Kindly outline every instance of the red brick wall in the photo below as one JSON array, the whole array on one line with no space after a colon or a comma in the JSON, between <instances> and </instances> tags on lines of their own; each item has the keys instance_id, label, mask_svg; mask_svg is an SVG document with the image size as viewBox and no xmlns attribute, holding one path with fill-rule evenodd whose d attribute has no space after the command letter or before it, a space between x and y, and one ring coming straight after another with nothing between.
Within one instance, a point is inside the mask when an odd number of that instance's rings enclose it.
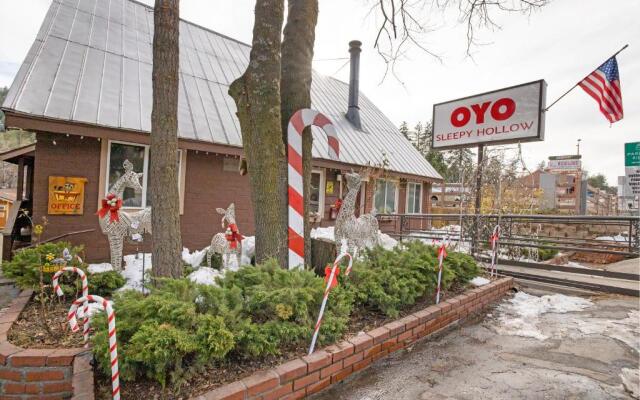
<instances>
[{"instance_id":1,"label":"red brick wall","mask_svg":"<svg viewBox=\"0 0 640 400\"><path fill-rule=\"evenodd\" d=\"M0 399L16 399L24 400L69 398L73 395L74 391L79 392L81 387L76 371L78 355L88 350L82 348L68 349L25 349L15 346L7 341L7 333L12 325L19 315L31 296L32 291L24 291L11 304L0 313ZM83 377L91 382L91 390L84 389L86 393L93 395L93 371L89 368L85 368ZM82 399L88 399L93 398L89 396Z\"/></svg>"},{"instance_id":2,"label":"red brick wall","mask_svg":"<svg viewBox=\"0 0 640 400\"><path fill-rule=\"evenodd\" d=\"M496 300L502 297L513 285L513 278L502 278L490 284L469 291L462 295L443 301L438 306L431 306L423 310L315 352L310 355L295 359L269 370L261 371L241 380L228 384L196 398L224 400L239 399L300 399L318 392L366 368L372 363L425 337L438 332L471 315L480 311Z\"/></svg>"}]
</instances>

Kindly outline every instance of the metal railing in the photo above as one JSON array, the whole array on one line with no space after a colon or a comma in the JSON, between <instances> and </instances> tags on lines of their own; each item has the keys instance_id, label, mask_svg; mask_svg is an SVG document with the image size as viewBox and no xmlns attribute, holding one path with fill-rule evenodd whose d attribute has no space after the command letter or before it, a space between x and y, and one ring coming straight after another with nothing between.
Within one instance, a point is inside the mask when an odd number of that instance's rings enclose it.
<instances>
[{"instance_id":1,"label":"metal railing","mask_svg":"<svg viewBox=\"0 0 640 400\"><path fill-rule=\"evenodd\" d=\"M486 246L494 227L499 224L501 228L500 247L506 250L510 258L537 258L537 252L541 249L587 253L609 254L627 257L638 257L640 253L640 217L634 216L519 215L513 214L502 215L492 214L478 215L470 214L382 214L377 216L381 231L399 239L415 238L426 240L440 240L447 236L458 246L474 253Z\"/></svg>"}]
</instances>

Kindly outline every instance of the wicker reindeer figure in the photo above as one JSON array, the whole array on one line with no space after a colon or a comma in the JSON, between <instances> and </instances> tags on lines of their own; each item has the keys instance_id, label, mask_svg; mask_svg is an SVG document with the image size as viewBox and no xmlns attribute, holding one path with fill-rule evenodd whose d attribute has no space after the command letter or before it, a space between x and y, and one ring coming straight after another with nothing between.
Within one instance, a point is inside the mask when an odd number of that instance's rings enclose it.
<instances>
[{"instance_id":1,"label":"wicker reindeer figure","mask_svg":"<svg viewBox=\"0 0 640 400\"><path fill-rule=\"evenodd\" d=\"M140 180L144 174L134 172L132 163L127 160L123 162L124 173L110 188L97 213L99 217L99 224L103 233L107 235L110 247L111 263L114 269L118 271L122 269L123 244L125 239L131 239L133 235L138 234L142 235L146 232L151 232L151 208L148 207L142 210L134 212L124 212L120 211L122 204L122 198L124 190L128 187L138 191L143 190Z\"/></svg>"},{"instance_id":2,"label":"wicker reindeer figure","mask_svg":"<svg viewBox=\"0 0 640 400\"><path fill-rule=\"evenodd\" d=\"M356 218L354 213L356 200L361 186L361 178L359 174L351 172L345 174L347 185L347 193L343 200L339 211L336 220L334 233L336 245L339 253L341 248L343 240L347 240L348 252L355 258L358 250L363 248L368 244L374 245L378 244L378 222L374 215L370 214L366 214Z\"/></svg>"},{"instance_id":3,"label":"wicker reindeer figure","mask_svg":"<svg viewBox=\"0 0 640 400\"><path fill-rule=\"evenodd\" d=\"M237 266L241 267L242 241L245 238L240 234L236 224L235 213L235 206L232 202L227 209L217 208L216 211L223 216L221 220L222 229L225 229L225 233L218 233L213 236L211 243L207 251L207 264L210 268L212 264L212 257L214 253L223 255L223 267L226 268L228 264L230 255L235 253L237 260Z\"/></svg>"}]
</instances>

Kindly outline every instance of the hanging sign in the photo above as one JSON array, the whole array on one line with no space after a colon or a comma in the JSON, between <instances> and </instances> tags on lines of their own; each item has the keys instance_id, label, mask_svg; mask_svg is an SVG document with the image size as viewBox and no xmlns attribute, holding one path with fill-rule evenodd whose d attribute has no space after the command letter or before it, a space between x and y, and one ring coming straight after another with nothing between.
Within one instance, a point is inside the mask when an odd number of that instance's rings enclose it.
<instances>
[{"instance_id":1,"label":"hanging sign","mask_svg":"<svg viewBox=\"0 0 640 400\"><path fill-rule=\"evenodd\" d=\"M543 79L533 82L472 96L437 104L433 108L433 124L432 149L445 149L476 146L480 144L500 144L544 140L544 112L546 97L546 83Z\"/></svg>"},{"instance_id":2,"label":"hanging sign","mask_svg":"<svg viewBox=\"0 0 640 400\"><path fill-rule=\"evenodd\" d=\"M82 177L73 177L49 176L48 187L48 215L83 215L84 209L84 189L87 179Z\"/></svg>"}]
</instances>

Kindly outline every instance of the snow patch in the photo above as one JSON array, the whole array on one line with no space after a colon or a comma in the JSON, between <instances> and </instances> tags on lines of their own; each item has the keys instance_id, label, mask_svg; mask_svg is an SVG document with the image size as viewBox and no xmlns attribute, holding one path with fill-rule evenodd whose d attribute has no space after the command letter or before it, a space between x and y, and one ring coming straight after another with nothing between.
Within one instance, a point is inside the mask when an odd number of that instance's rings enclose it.
<instances>
[{"instance_id":1,"label":"snow patch","mask_svg":"<svg viewBox=\"0 0 640 400\"><path fill-rule=\"evenodd\" d=\"M619 235L611 236L601 236L596 238L596 240L605 241L624 242L628 242L628 237L618 234Z\"/></svg>"},{"instance_id":2,"label":"snow patch","mask_svg":"<svg viewBox=\"0 0 640 400\"><path fill-rule=\"evenodd\" d=\"M212 268L206 267L202 267L188 275L188 279L189 279L193 282L200 284L209 285L216 285L216 278L224 276L224 273L218 270Z\"/></svg>"},{"instance_id":3,"label":"snow patch","mask_svg":"<svg viewBox=\"0 0 640 400\"><path fill-rule=\"evenodd\" d=\"M580 311L593 305L591 301L582 298L562 295L563 294L546 295L539 297L530 295L524 292L518 292L513 298L500 305L498 308L499 313L497 331L501 334L534 338L540 340L545 340L549 337L544 335L539 328L540 316L546 313L564 313Z\"/></svg>"},{"instance_id":4,"label":"snow patch","mask_svg":"<svg viewBox=\"0 0 640 400\"><path fill-rule=\"evenodd\" d=\"M598 335L607 336L624 343L635 350L640 354L640 311L636 310L632 310L627 314L627 318L618 320L612 320L597 318L590 318L581 320L577 319L570 321L572 325L576 326L581 333L589 335Z\"/></svg>"},{"instance_id":5,"label":"snow patch","mask_svg":"<svg viewBox=\"0 0 640 400\"><path fill-rule=\"evenodd\" d=\"M635 399L640 399L640 369L634 369L622 368L621 372L620 377L622 381L624 389Z\"/></svg>"},{"instance_id":6,"label":"snow patch","mask_svg":"<svg viewBox=\"0 0 640 400\"><path fill-rule=\"evenodd\" d=\"M473 278L470 282L472 285L477 287L485 285L490 283L490 280L483 277L478 277L480 276Z\"/></svg>"},{"instance_id":7,"label":"snow patch","mask_svg":"<svg viewBox=\"0 0 640 400\"><path fill-rule=\"evenodd\" d=\"M188 248L184 247L182 251L182 260L187 264L194 268L199 268L205 258L207 251L209 247L208 246L201 250L196 250L191 254Z\"/></svg>"},{"instance_id":8,"label":"snow patch","mask_svg":"<svg viewBox=\"0 0 640 400\"><path fill-rule=\"evenodd\" d=\"M88 267L88 271L90 274L94 274L106 272L114 270L112 265L109 263L99 263L95 264L89 264Z\"/></svg>"}]
</instances>

